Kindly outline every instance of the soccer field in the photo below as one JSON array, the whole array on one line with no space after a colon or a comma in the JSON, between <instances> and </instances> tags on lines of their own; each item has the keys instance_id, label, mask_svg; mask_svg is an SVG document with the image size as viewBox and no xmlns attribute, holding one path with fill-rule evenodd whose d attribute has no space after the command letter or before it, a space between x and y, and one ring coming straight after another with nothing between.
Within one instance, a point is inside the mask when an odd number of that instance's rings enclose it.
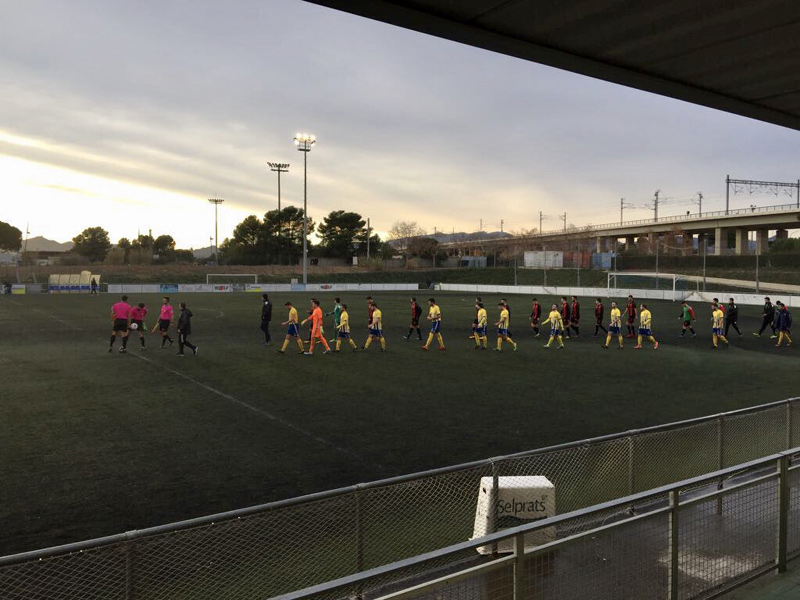
<instances>
[{"instance_id":1,"label":"soccer field","mask_svg":"<svg viewBox=\"0 0 800 600\"><path fill-rule=\"evenodd\" d=\"M112 296L61 295L0 297L0 383L0 446L3 450L0 502L0 555L140 528L365 481L778 400L798 394L797 351L773 348L774 340L749 335L760 323L760 307L739 307L744 337L732 336L731 349L711 350L709 307L696 305L700 336L679 340L678 303L649 302L661 348L635 351L629 339L624 351L600 349L600 340L593 337L593 299L582 298L582 337L566 341L565 350L543 350L542 339L532 339L527 322L530 297L509 297L518 352L475 351L469 337L475 299L466 294L437 293L448 351L420 351L418 342L402 340L409 321L408 294L373 294L383 312L388 350L301 357L293 344L283 357L261 343L259 294L197 294L180 296L194 313L192 340L201 348L198 356L175 357L176 348L160 350L158 334L147 334L148 350L141 353L133 336L127 354L107 353ZM312 294L274 294L273 337L282 339L287 298L303 310ZM341 294L348 305L355 338L361 344L366 332L366 305L362 294ZM157 312L159 295L141 295L129 298ZM498 297L484 297L491 321L496 320ZM332 294L318 295L326 311L332 307ZM428 293L417 293L424 307Z\"/></svg>"}]
</instances>

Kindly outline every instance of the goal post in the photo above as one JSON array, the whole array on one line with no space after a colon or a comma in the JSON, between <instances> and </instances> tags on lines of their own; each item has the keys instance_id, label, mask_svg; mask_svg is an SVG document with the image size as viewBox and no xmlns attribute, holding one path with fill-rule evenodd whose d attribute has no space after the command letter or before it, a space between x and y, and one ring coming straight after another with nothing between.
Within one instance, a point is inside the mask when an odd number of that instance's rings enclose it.
<instances>
[{"instance_id":1,"label":"goal post","mask_svg":"<svg viewBox=\"0 0 800 600\"><path fill-rule=\"evenodd\" d=\"M259 283L257 274L206 274L206 284L255 284Z\"/></svg>"},{"instance_id":2,"label":"goal post","mask_svg":"<svg viewBox=\"0 0 800 600\"><path fill-rule=\"evenodd\" d=\"M619 272L609 271L607 285L609 292L619 289L672 290L674 300L678 291L688 291L692 277L681 274L653 272L637 272L625 271Z\"/></svg>"}]
</instances>

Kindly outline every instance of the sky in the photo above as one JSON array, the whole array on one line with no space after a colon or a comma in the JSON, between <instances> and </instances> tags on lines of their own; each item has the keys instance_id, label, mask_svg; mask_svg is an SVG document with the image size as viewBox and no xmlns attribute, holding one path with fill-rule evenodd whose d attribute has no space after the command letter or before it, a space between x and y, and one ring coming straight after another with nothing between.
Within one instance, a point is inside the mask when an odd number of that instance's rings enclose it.
<instances>
[{"instance_id":1,"label":"sky","mask_svg":"<svg viewBox=\"0 0 800 600\"><path fill-rule=\"evenodd\" d=\"M570 225L600 224L617 221L621 196L632 205L625 218L649 218L647 206L658 188L666 200L658 214L685 214L698 190L704 194L704 211L724 208L725 177L796 182L800 139L798 132L447 41L295 0L163 1L7 0L0 23L0 220L63 243L91 225L108 229L112 241L148 232L172 235L180 248L208 246L214 231L214 210L206 198L225 198L218 213L220 243L245 216L277 208L277 181L266 162L290 162L290 172L282 176L282 203L303 206L303 155L292 145L295 132L312 132L319 141L308 156L308 208L315 221L337 208L359 212L383 235L398 220L415 221L428 232L494 230L516 231L538 227L541 210L544 230L561 228L564 212ZM788 203L788 197L735 195L732 207Z\"/></svg>"}]
</instances>

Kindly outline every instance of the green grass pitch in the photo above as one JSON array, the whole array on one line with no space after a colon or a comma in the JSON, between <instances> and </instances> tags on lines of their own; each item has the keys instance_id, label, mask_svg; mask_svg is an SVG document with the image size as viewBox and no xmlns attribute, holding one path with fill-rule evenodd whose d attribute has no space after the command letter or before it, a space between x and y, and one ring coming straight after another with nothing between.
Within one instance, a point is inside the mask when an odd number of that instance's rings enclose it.
<instances>
[{"instance_id":1,"label":"green grass pitch","mask_svg":"<svg viewBox=\"0 0 800 600\"><path fill-rule=\"evenodd\" d=\"M527 320L531 298L512 295L512 331L521 348L518 352L475 351L469 337L475 299L468 294L438 293L447 352L421 352L417 341L403 341L409 319L408 293L374 294L384 314L388 350L299 357L293 344L284 357L261 345L259 294L195 294L172 298L187 301L195 315L192 340L201 348L198 356L175 357L175 349L160 351L158 334L147 334L148 350L140 353L135 336L126 355L107 353L112 295L0 297L0 441L3 483L0 494L0 555L135 529L365 481L778 400L798 394L796 351L773 348L774 340L750 335L760 322L760 307L739 307L744 337L733 336L731 349L712 351L708 307L697 305L699 337L679 340L678 303L649 302L661 348L635 351L629 339L624 351L602 349L593 334L593 299L582 298L582 337L566 341L566 350L542 349L542 339L532 339ZM355 340L362 344L367 329L364 293L341 294L349 305ZM284 303L288 298L304 309L311 294L274 294L275 314L272 330L277 342L283 335ZM157 312L158 295L130 296ZM498 297L484 297L491 319L496 319ZM323 309L331 310L333 294L322 294ZM429 293L418 292L422 305Z\"/></svg>"}]
</instances>

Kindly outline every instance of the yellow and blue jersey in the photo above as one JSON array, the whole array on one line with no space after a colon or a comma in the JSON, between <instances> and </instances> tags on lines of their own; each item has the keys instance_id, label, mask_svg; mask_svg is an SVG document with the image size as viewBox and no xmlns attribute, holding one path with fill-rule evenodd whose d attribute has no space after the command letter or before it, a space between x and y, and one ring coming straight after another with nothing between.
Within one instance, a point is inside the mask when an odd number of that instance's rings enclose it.
<instances>
[{"instance_id":1,"label":"yellow and blue jersey","mask_svg":"<svg viewBox=\"0 0 800 600\"><path fill-rule=\"evenodd\" d=\"M339 317L339 323L338 327L339 333L339 337L346 338L350 336L350 332L349 315L346 311L342 310Z\"/></svg>"},{"instance_id":2,"label":"yellow and blue jersey","mask_svg":"<svg viewBox=\"0 0 800 600\"><path fill-rule=\"evenodd\" d=\"M380 335L382 328L382 312L376 308L373 313L372 318L372 323L370 328L372 335Z\"/></svg>"},{"instance_id":3,"label":"yellow and blue jersey","mask_svg":"<svg viewBox=\"0 0 800 600\"><path fill-rule=\"evenodd\" d=\"M609 327L611 333L619 333L621 330L621 311L617 308L612 308L610 315L610 319Z\"/></svg>"},{"instance_id":4,"label":"yellow and blue jersey","mask_svg":"<svg viewBox=\"0 0 800 600\"><path fill-rule=\"evenodd\" d=\"M477 313L477 321L476 330L479 335L485 335L486 333L488 322L488 317L487 312L485 308L480 308Z\"/></svg>"},{"instance_id":5,"label":"yellow and blue jersey","mask_svg":"<svg viewBox=\"0 0 800 600\"><path fill-rule=\"evenodd\" d=\"M724 326L724 312L718 308L712 312L712 328L715 333L722 333Z\"/></svg>"},{"instance_id":6,"label":"yellow and blue jersey","mask_svg":"<svg viewBox=\"0 0 800 600\"><path fill-rule=\"evenodd\" d=\"M294 336L299 336L299 332L298 323L299 320L298 313L295 307L290 307L289 311L288 322L287 335Z\"/></svg>"},{"instance_id":7,"label":"yellow and blue jersey","mask_svg":"<svg viewBox=\"0 0 800 600\"><path fill-rule=\"evenodd\" d=\"M433 333L437 333L440 331L441 323L441 311L437 304L433 304L429 309L429 313L428 317L432 324L431 330Z\"/></svg>"},{"instance_id":8,"label":"yellow and blue jersey","mask_svg":"<svg viewBox=\"0 0 800 600\"><path fill-rule=\"evenodd\" d=\"M508 309L503 308L500 314L500 318L498 328L498 334L503 335L507 335L509 327L510 321L510 315Z\"/></svg>"},{"instance_id":9,"label":"yellow and blue jersey","mask_svg":"<svg viewBox=\"0 0 800 600\"><path fill-rule=\"evenodd\" d=\"M550 324L551 330L551 335L560 335L564 328L563 318L558 310L552 310L549 314L547 318Z\"/></svg>"},{"instance_id":10,"label":"yellow and blue jersey","mask_svg":"<svg viewBox=\"0 0 800 600\"><path fill-rule=\"evenodd\" d=\"M640 313L640 322L639 333L643 335L651 335L652 329L652 317L651 312L647 309L643 309Z\"/></svg>"}]
</instances>

